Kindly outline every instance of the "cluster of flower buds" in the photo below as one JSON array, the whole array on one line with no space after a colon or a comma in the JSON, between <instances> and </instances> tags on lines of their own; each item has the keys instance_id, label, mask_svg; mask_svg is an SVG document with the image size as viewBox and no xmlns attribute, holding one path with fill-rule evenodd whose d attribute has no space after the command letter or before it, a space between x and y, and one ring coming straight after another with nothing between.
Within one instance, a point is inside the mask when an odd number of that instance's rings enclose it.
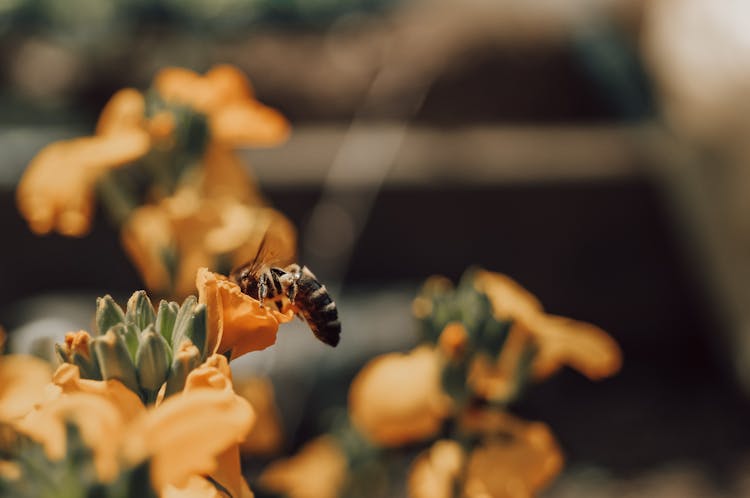
<instances>
[{"instance_id":1,"label":"cluster of flower buds","mask_svg":"<svg viewBox=\"0 0 750 498\"><path fill-rule=\"evenodd\" d=\"M129 298L125 312L109 295L97 300L94 337L83 331L66 334L65 343L54 345L59 360L77 365L83 378L95 380L117 379L140 396L147 403L153 403L165 384L165 397L181 391L188 373L201 364L206 357L207 325L206 305L199 304L194 296L187 297L181 306L175 302L161 301L156 311L145 291L137 291Z\"/></svg>"},{"instance_id":2,"label":"cluster of flower buds","mask_svg":"<svg viewBox=\"0 0 750 498\"><path fill-rule=\"evenodd\" d=\"M476 270L471 269L466 271L456 287L443 277L434 277L427 280L414 303L414 311L420 323L423 340L435 345L445 359L442 369L442 387L460 406L478 394L471 389L471 370L477 359L484 358L497 359L503 350L514 322L509 318L498 319L493 313L492 303L486 293L477 288L475 281ZM518 363L518 367L527 366L533 355L533 347L526 351L524 361ZM527 376L523 375L525 368L516 372L522 380Z\"/></svg>"}]
</instances>

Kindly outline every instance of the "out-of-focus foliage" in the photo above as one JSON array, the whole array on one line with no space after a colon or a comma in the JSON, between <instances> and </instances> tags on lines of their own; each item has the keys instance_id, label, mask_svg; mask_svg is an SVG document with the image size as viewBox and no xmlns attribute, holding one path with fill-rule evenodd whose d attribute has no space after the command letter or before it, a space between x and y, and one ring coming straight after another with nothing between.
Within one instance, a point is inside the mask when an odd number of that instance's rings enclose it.
<instances>
[{"instance_id":1,"label":"out-of-focus foliage","mask_svg":"<svg viewBox=\"0 0 750 498\"><path fill-rule=\"evenodd\" d=\"M237 33L259 24L276 24L325 25L344 15L362 12L378 12L392 5L395 0L217 0L155 0L70 0L62 3L52 0L10 0L0 4L0 29L7 31L22 25L27 29L43 29L80 42L91 43L97 38L116 37L150 22L187 30L199 29L223 36Z\"/></svg>"}]
</instances>

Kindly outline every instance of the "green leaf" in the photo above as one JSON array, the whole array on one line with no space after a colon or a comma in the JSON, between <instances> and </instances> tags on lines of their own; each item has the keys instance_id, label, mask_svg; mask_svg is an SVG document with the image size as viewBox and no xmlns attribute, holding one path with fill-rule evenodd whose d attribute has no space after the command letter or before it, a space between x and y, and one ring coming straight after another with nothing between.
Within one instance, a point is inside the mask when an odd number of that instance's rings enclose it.
<instances>
[{"instance_id":1,"label":"green leaf","mask_svg":"<svg viewBox=\"0 0 750 498\"><path fill-rule=\"evenodd\" d=\"M124 322L125 318L123 311L110 295L106 295L101 298L97 298L97 306L95 318L95 332L97 336L106 333L110 328L118 323Z\"/></svg>"}]
</instances>

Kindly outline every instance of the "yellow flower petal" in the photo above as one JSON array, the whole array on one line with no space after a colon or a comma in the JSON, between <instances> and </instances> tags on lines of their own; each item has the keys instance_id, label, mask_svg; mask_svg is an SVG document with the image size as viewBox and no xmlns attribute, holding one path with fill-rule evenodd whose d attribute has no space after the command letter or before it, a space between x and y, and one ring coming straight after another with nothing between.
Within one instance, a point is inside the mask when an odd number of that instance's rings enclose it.
<instances>
[{"instance_id":1,"label":"yellow flower petal","mask_svg":"<svg viewBox=\"0 0 750 498\"><path fill-rule=\"evenodd\" d=\"M408 354L392 353L379 356L369 362L356 376L349 390L349 412L352 422L358 430L374 443L386 446L395 446L428 438L436 433L451 410L450 399L442 390L440 378L440 365L437 352L429 346L420 346Z\"/></svg>"},{"instance_id":2,"label":"yellow flower petal","mask_svg":"<svg viewBox=\"0 0 750 498\"><path fill-rule=\"evenodd\" d=\"M203 76L185 68L170 67L161 70L154 79L154 87L165 100L186 104L201 112L208 114L237 102L252 101L253 96L250 84L246 77L237 69L228 65L220 65L213 68Z\"/></svg>"},{"instance_id":3,"label":"yellow flower petal","mask_svg":"<svg viewBox=\"0 0 750 498\"><path fill-rule=\"evenodd\" d=\"M474 283L476 288L487 295L492 305L493 313L498 320L506 320L511 319L521 321L525 321L538 315L543 312L543 307L536 297L511 278L502 274L480 270L476 272Z\"/></svg>"},{"instance_id":4,"label":"yellow flower petal","mask_svg":"<svg viewBox=\"0 0 750 498\"><path fill-rule=\"evenodd\" d=\"M493 439L484 442L470 454L468 461L465 476L464 495L468 498L527 498L533 496L550 482L562 469L563 459L556 441L554 437L546 425L539 423L527 423L516 419L505 437Z\"/></svg>"},{"instance_id":5,"label":"yellow flower petal","mask_svg":"<svg viewBox=\"0 0 750 498\"><path fill-rule=\"evenodd\" d=\"M130 129L109 135L86 137L52 143L44 148L32 159L19 184L17 191L17 202L19 210L35 233L43 234L55 229L66 235L81 236L88 231L93 213L93 200L96 181L106 171L138 159L149 150L149 136L142 130Z\"/></svg>"},{"instance_id":6,"label":"yellow flower petal","mask_svg":"<svg viewBox=\"0 0 750 498\"><path fill-rule=\"evenodd\" d=\"M160 498L227 498L214 485L204 477L194 475L189 477L187 481L184 485L179 487L172 485L167 485L160 494Z\"/></svg>"},{"instance_id":7,"label":"yellow flower petal","mask_svg":"<svg viewBox=\"0 0 750 498\"><path fill-rule=\"evenodd\" d=\"M240 445L241 452L256 455L270 455L279 451L283 443L283 433L281 423L281 417L275 401L273 386L268 379L259 377L251 377L235 383L236 392L249 402L255 411L256 415L256 422L247 438Z\"/></svg>"},{"instance_id":8,"label":"yellow flower petal","mask_svg":"<svg viewBox=\"0 0 750 498\"><path fill-rule=\"evenodd\" d=\"M123 247L140 274L147 288L153 291L159 292L169 288L171 280L164 258L165 253L174 250L175 244L173 227L166 212L158 206L145 205L135 209L127 219L121 229L121 239Z\"/></svg>"},{"instance_id":9,"label":"yellow flower petal","mask_svg":"<svg viewBox=\"0 0 750 498\"><path fill-rule=\"evenodd\" d=\"M142 94L137 90L130 88L126 88L120 90L113 95L101 112L96 129L96 135L103 135L113 133L117 133L123 130L136 129L143 129L145 116L145 100Z\"/></svg>"},{"instance_id":10,"label":"yellow flower petal","mask_svg":"<svg viewBox=\"0 0 750 498\"><path fill-rule=\"evenodd\" d=\"M34 406L46 398L45 389L52 377L52 371L49 364L35 357L22 355L0 356L0 423L6 423L16 421L31 411Z\"/></svg>"},{"instance_id":11,"label":"yellow flower petal","mask_svg":"<svg viewBox=\"0 0 750 498\"><path fill-rule=\"evenodd\" d=\"M66 453L66 436L65 423L70 420L77 425L84 444L94 452L94 464L99 480L103 482L110 482L116 478L119 472L119 450L124 434L125 420L117 407L106 398L99 395L82 392L75 392L64 395L45 404L38 409L28 414L17 426L18 430L44 446L46 455L53 460L62 459Z\"/></svg>"},{"instance_id":12,"label":"yellow flower petal","mask_svg":"<svg viewBox=\"0 0 750 498\"><path fill-rule=\"evenodd\" d=\"M563 366L570 366L593 380L604 378L617 372L621 366L621 352L616 342L600 328L590 324L556 316L546 314L538 300L531 294L507 276L485 271L478 271L474 282L477 289L487 295L491 303L495 317L500 320L512 319L515 323L514 328L519 327L530 334L538 351L532 367L535 377L539 379L547 377Z\"/></svg>"},{"instance_id":13,"label":"yellow flower petal","mask_svg":"<svg viewBox=\"0 0 750 498\"><path fill-rule=\"evenodd\" d=\"M218 109L209 116L209 122L212 138L221 143L231 146L263 146L268 147L277 145L285 141L289 137L290 129L288 121L277 111L254 101L247 101Z\"/></svg>"},{"instance_id":14,"label":"yellow flower petal","mask_svg":"<svg viewBox=\"0 0 750 498\"><path fill-rule=\"evenodd\" d=\"M407 483L408 497L413 498L453 498L455 483L460 477L465 459L465 455L459 443L451 440L440 440L419 455L412 465L408 477Z\"/></svg>"},{"instance_id":15,"label":"yellow flower petal","mask_svg":"<svg viewBox=\"0 0 750 498\"><path fill-rule=\"evenodd\" d=\"M581 322L558 316L547 315L534 321L534 329L541 345L533 364L534 376L538 378L545 378L552 374L565 365L569 366L577 370L592 380L597 380L610 376L619 371L622 362L620 349L617 343L600 328L588 323Z\"/></svg>"},{"instance_id":16,"label":"yellow flower petal","mask_svg":"<svg viewBox=\"0 0 750 498\"><path fill-rule=\"evenodd\" d=\"M323 436L306 443L299 452L290 458L276 461L264 470L259 479L260 485L268 490L285 495L291 498L337 498L344 485L348 467L347 461L342 450L331 436Z\"/></svg>"},{"instance_id":17,"label":"yellow flower petal","mask_svg":"<svg viewBox=\"0 0 750 498\"><path fill-rule=\"evenodd\" d=\"M144 413L145 407L137 394L116 379L104 380L81 379L78 367L69 363L62 363L55 372L52 379L54 384L60 387L63 394L87 393L97 395L109 401L112 405L121 415L124 420L131 420Z\"/></svg>"},{"instance_id":18,"label":"yellow flower petal","mask_svg":"<svg viewBox=\"0 0 750 498\"><path fill-rule=\"evenodd\" d=\"M199 292L199 302L207 305L208 336L207 343L210 352L222 354L231 350L231 360L250 351L261 350L275 343L279 323L285 323L293 319L295 313L291 309L284 313L272 310L242 292L239 286L220 275L201 267L196 276L196 286Z\"/></svg>"},{"instance_id":19,"label":"yellow flower petal","mask_svg":"<svg viewBox=\"0 0 750 498\"><path fill-rule=\"evenodd\" d=\"M189 373L185 383L184 391L188 391L201 388L208 388L232 393L234 392L232 382L231 372L227 358L219 354L211 354L203 364L193 370Z\"/></svg>"},{"instance_id":20,"label":"yellow flower petal","mask_svg":"<svg viewBox=\"0 0 750 498\"><path fill-rule=\"evenodd\" d=\"M261 195L254 179L247 171L246 165L232 149L212 142L208 144L203 160L204 175L203 184L203 192L206 197L228 197L251 206L265 206L266 202Z\"/></svg>"},{"instance_id":21,"label":"yellow flower petal","mask_svg":"<svg viewBox=\"0 0 750 498\"><path fill-rule=\"evenodd\" d=\"M247 402L230 391L207 388L195 388L170 397L155 409L149 411L133 423L129 433L140 435L125 442L125 453L127 461L136 463L150 457L153 486L156 490L163 490L167 485L184 486L192 474L212 474L218 467L217 457L244 439L251 428L254 418L252 409Z\"/></svg>"}]
</instances>

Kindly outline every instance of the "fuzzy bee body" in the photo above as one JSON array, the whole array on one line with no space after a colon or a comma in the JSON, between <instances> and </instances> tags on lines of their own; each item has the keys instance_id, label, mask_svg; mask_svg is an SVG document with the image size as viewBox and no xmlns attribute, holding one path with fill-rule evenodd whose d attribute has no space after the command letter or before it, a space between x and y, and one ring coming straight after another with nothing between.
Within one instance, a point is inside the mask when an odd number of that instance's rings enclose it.
<instances>
[{"instance_id":1,"label":"fuzzy bee body","mask_svg":"<svg viewBox=\"0 0 750 498\"><path fill-rule=\"evenodd\" d=\"M239 267L231 273L230 278L240 286L242 292L258 300L263 304L266 299L272 301L282 312L289 306L304 319L316 337L326 344L335 347L340 339L341 328L336 305L325 287L307 267L292 264L284 268L261 266L254 262Z\"/></svg>"}]
</instances>

